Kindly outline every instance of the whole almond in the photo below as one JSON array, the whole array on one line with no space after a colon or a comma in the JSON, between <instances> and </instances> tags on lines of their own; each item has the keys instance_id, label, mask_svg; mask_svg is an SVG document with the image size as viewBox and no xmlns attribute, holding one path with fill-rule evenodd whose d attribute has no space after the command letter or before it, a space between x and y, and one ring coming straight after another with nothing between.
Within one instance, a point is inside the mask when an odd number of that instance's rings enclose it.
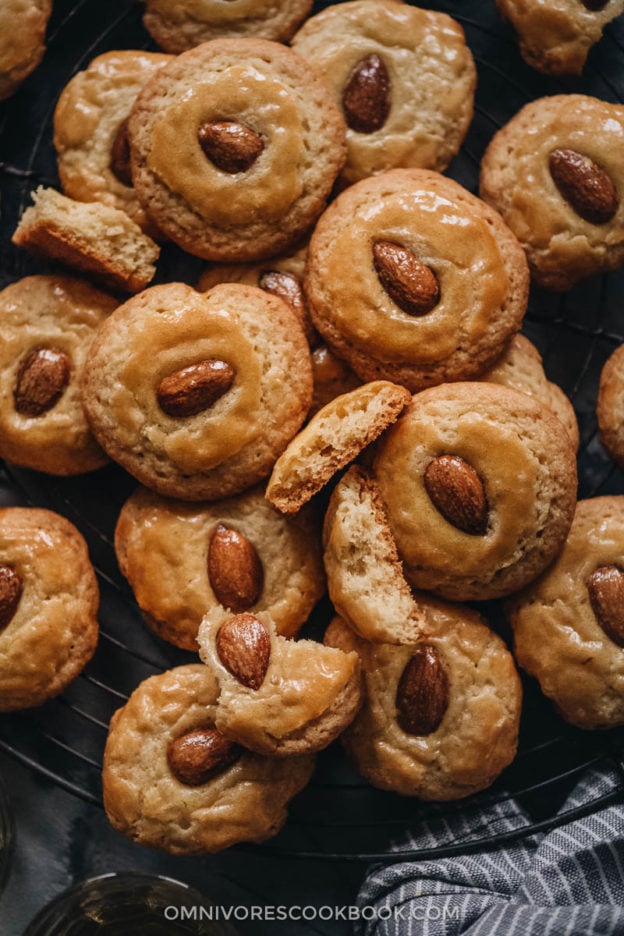
<instances>
[{"instance_id":1,"label":"whole almond","mask_svg":"<svg viewBox=\"0 0 624 936\"><path fill-rule=\"evenodd\" d=\"M600 566L590 575L586 583L592 608L598 623L607 636L620 647L624 647L624 571L616 565Z\"/></svg>"},{"instance_id":2,"label":"whole almond","mask_svg":"<svg viewBox=\"0 0 624 936\"><path fill-rule=\"evenodd\" d=\"M229 390L234 380L235 372L228 363L218 360L205 360L175 372L161 380L156 391L157 399L161 409L168 415L174 417L186 417L195 415L207 409Z\"/></svg>"},{"instance_id":3,"label":"whole almond","mask_svg":"<svg viewBox=\"0 0 624 936\"><path fill-rule=\"evenodd\" d=\"M8 626L15 614L20 601L23 589L23 584L21 576L11 566L5 565L0 565L0 632Z\"/></svg>"},{"instance_id":4,"label":"whole almond","mask_svg":"<svg viewBox=\"0 0 624 936\"><path fill-rule=\"evenodd\" d=\"M219 602L229 610L238 613L249 609L256 603L262 592L263 586L263 567L255 547L243 534L222 524L218 524L210 540L208 552L208 574L211 587Z\"/></svg>"},{"instance_id":5,"label":"whole almond","mask_svg":"<svg viewBox=\"0 0 624 936\"><path fill-rule=\"evenodd\" d=\"M266 271L261 273L259 280L259 287L266 291L283 299L289 303L300 319L303 318L305 308L302 287L299 278L291 274L277 271Z\"/></svg>"},{"instance_id":6,"label":"whole almond","mask_svg":"<svg viewBox=\"0 0 624 936\"><path fill-rule=\"evenodd\" d=\"M130 150L127 133L128 117L119 126L112 143L110 157L110 169L114 176L123 184L129 187L133 185L131 170Z\"/></svg>"},{"instance_id":7,"label":"whole almond","mask_svg":"<svg viewBox=\"0 0 624 936\"><path fill-rule=\"evenodd\" d=\"M262 685L268 669L271 650L270 635L260 620L250 613L243 613L229 619L221 626L217 634L216 643L217 654L224 667L245 687L257 690Z\"/></svg>"},{"instance_id":8,"label":"whole almond","mask_svg":"<svg viewBox=\"0 0 624 936\"><path fill-rule=\"evenodd\" d=\"M199 142L206 156L221 170L231 174L246 172L254 163L264 149L264 144L261 137L252 129L242 124L229 121L211 121L202 125L198 132Z\"/></svg>"},{"instance_id":9,"label":"whole almond","mask_svg":"<svg viewBox=\"0 0 624 936\"><path fill-rule=\"evenodd\" d=\"M391 107L391 84L389 74L384 61L374 53L361 58L355 66L342 93L342 104L346 122L351 129L360 133L372 133L380 129L386 122Z\"/></svg>"},{"instance_id":10,"label":"whole almond","mask_svg":"<svg viewBox=\"0 0 624 936\"><path fill-rule=\"evenodd\" d=\"M405 667L398 684L396 696L397 721L401 729L406 733L417 736L426 736L437 730L447 710L449 702L449 687L448 678L439 651L431 645L424 645L418 648Z\"/></svg>"},{"instance_id":11,"label":"whole almond","mask_svg":"<svg viewBox=\"0 0 624 936\"><path fill-rule=\"evenodd\" d=\"M58 402L69 382L71 371L70 359L66 353L56 348L35 348L28 353L19 366L14 393L14 402L15 410L22 415L33 417L39 416L48 411Z\"/></svg>"},{"instance_id":12,"label":"whole almond","mask_svg":"<svg viewBox=\"0 0 624 936\"><path fill-rule=\"evenodd\" d=\"M571 149L555 149L549 156L549 169L554 182L562 196L580 217L594 224L604 224L611 220L616 213L619 205L619 198L617 190L610 176L591 159Z\"/></svg>"},{"instance_id":13,"label":"whole almond","mask_svg":"<svg viewBox=\"0 0 624 936\"><path fill-rule=\"evenodd\" d=\"M436 306L440 299L440 289L436 275L428 266L418 259L413 252L402 246L386 241L376 241L373 245L373 254L374 266L381 284L386 292L401 310L411 315L420 316L428 313Z\"/></svg>"},{"instance_id":14,"label":"whole almond","mask_svg":"<svg viewBox=\"0 0 624 936\"><path fill-rule=\"evenodd\" d=\"M167 751L167 759L170 770L179 781L189 786L197 786L205 783L232 764L241 754L241 748L229 741L215 728L200 728L188 732L170 742Z\"/></svg>"},{"instance_id":15,"label":"whole almond","mask_svg":"<svg viewBox=\"0 0 624 936\"><path fill-rule=\"evenodd\" d=\"M488 525L488 506L484 486L479 476L469 463L457 455L443 455L431 460L424 473L424 482L426 490L433 504L446 520L461 531L473 535L485 535Z\"/></svg>"}]
</instances>

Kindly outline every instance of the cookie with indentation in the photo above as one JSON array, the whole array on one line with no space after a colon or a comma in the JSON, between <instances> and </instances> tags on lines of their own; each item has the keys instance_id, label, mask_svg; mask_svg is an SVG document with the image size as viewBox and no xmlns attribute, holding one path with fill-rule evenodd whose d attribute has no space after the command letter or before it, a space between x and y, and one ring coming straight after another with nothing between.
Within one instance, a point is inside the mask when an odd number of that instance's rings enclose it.
<instances>
[{"instance_id":1,"label":"cookie with indentation","mask_svg":"<svg viewBox=\"0 0 624 936\"><path fill-rule=\"evenodd\" d=\"M278 635L269 612L234 614L213 612L205 618L199 630L200 657L216 675L220 688L215 718L215 725L230 739L260 753L284 757L321 750L329 745L353 719L361 703L362 692L360 666L357 654L326 647L312 640L293 641Z\"/></svg>"},{"instance_id":2,"label":"cookie with indentation","mask_svg":"<svg viewBox=\"0 0 624 936\"><path fill-rule=\"evenodd\" d=\"M587 95L563 94L538 99L526 105L494 136L487 149L481 165L480 195L499 212L525 249L533 279L539 285L552 290L566 290L583 278L593 274L618 269L624 261L624 151L620 143L624 132L624 106L609 103Z\"/></svg>"},{"instance_id":3,"label":"cookie with indentation","mask_svg":"<svg viewBox=\"0 0 624 936\"><path fill-rule=\"evenodd\" d=\"M401 645L363 641L339 617L332 621L324 641L345 651L355 650L361 658L366 690L363 706L341 738L361 774L376 787L428 800L441 801L458 799L487 788L516 755L522 694L521 685L512 656L501 639L486 625L482 617L473 610L432 600L429 604L429 631L426 640Z\"/></svg>"},{"instance_id":4,"label":"cookie with indentation","mask_svg":"<svg viewBox=\"0 0 624 936\"><path fill-rule=\"evenodd\" d=\"M159 71L143 88L132 111L128 126L134 184L144 207L162 231L186 251L208 260L239 263L265 259L294 249L323 210L345 157L345 129L343 119L321 81L298 54L280 44L260 39L221 39L208 42L179 56Z\"/></svg>"},{"instance_id":5,"label":"cookie with indentation","mask_svg":"<svg viewBox=\"0 0 624 936\"><path fill-rule=\"evenodd\" d=\"M115 532L115 547L121 571L130 583L146 622L163 638L185 649L197 651L197 631L202 618L213 609L237 612L266 610L270 613L280 634L293 637L307 619L313 607L326 590L321 557L320 526L313 510L305 508L292 518L285 517L269 505L261 488L211 504L192 504L166 499L144 488L138 488L122 508Z\"/></svg>"},{"instance_id":6,"label":"cookie with indentation","mask_svg":"<svg viewBox=\"0 0 624 936\"><path fill-rule=\"evenodd\" d=\"M99 599L97 580L90 562L86 543L77 529L64 517L44 509L12 507L0 509L0 711L11 711L37 706L60 693L78 676L95 652L98 636L97 614Z\"/></svg>"},{"instance_id":7,"label":"cookie with indentation","mask_svg":"<svg viewBox=\"0 0 624 936\"><path fill-rule=\"evenodd\" d=\"M441 382L475 378L491 365L520 327L528 299L528 271L520 244L495 212L452 180L425 169L396 169L352 185L335 200L319 220L310 242L305 288L314 325L328 344L363 380L387 379L405 386L413 392Z\"/></svg>"},{"instance_id":8,"label":"cookie with indentation","mask_svg":"<svg viewBox=\"0 0 624 936\"><path fill-rule=\"evenodd\" d=\"M414 396L411 404L380 441L374 471L407 579L416 588L429 590L451 600L484 600L513 593L538 576L561 550L572 521L576 499L576 457L569 433L549 408L519 390L481 382L466 382L435 387Z\"/></svg>"},{"instance_id":9,"label":"cookie with indentation","mask_svg":"<svg viewBox=\"0 0 624 936\"><path fill-rule=\"evenodd\" d=\"M624 496L607 496L580 501L564 548L552 566L535 582L507 602L507 611L514 635L515 655L521 667L538 679L542 690L552 700L563 717L576 726L587 729L604 728L624 724L624 530Z\"/></svg>"},{"instance_id":10,"label":"cookie with indentation","mask_svg":"<svg viewBox=\"0 0 624 936\"><path fill-rule=\"evenodd\" d=\"M45 36L47 24L52 10L52 0L4 0L0 5L0 101L9 98L40 63L45 51Z\"/></svg>"},{"instance_id":11,"label":"cookie with indentation","mask_svg":"<svg viewBox=\"0 0 624 936\"><path fill-rule=\"evenodd\" d=\"M217 680L208 667L196 664L181 666L143 681L135 690L126 704L113 715L105 750L102 781L105 810L112 826L135 842L179 855L193 855L220 851L239 842L261 842L276 834L286 821L289 801L308 783L314 767L314 756L306 755L285 760L259 756L228 742L215 727L218 692Z\"/></svg>"},{"instance_id":12,"label":"cookie with indentation","mask_svg":"<svg viewBox=\"0 0 624 936\"><path fill-rule=\"evenodd\" d=\"M460 24L443 13L420 9L396 0L357 0L330 6L307 21L293 39L293 47L322 74L346 120L348 157L342 176L349 183L395 167L417 167L443 171L459 149L472 119L476 74L475 65Z\"/></svg>"},{"instance_id":13,"label":"cookie with indentation","mask_svg":"<svg viewBox=\"0 0 624 936\"><path fill-rule=\"evenodd\" d=\"M610 456L620 467L624 467L624 346L620 346L612 353L604 365L601 374L599 391L597 403L597 416L601 441Z\"/></svg>"},{"instance_id":14,"label":"cookie with indentation","mask_svg":"<svg viewBox=\"0 0 624 936\"><path fill-rule=\"evenodd\" d=\"M257 288L236 284L223 284L202 295L183 283L154 286L120 306L101 328L89 352L83 386L84 406L94 434L107 453L146 486L161 494L186 500L217 500L249 489L269 474L274 463L304 421L311 400L312 378L309 349L298 319L285 302Z\"/></svg>"}]
</instances>

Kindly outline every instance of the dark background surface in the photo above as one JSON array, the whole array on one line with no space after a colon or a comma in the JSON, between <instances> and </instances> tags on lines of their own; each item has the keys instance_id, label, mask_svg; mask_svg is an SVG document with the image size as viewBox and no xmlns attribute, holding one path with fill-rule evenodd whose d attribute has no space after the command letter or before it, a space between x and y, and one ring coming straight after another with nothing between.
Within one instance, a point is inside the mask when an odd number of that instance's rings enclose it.
<instances>
[{"instance_id":1,"label":"dark background surface","mask_svg":"<svg viewBox=\"0 0 624 936\"><path fill-rule=\"evenodd\" d=\"M133 845L111 830L100 805L99 768L109 717L142 678L192 658L148 633L118 571L112 547L112 534L119 507L134 485L122 471L112 467L80 479L61 480L10 467L0 478L0 503L44 506L68 516L86 535L102 587L101 640L95 659L61 698L31 712L0 716L0 774L7 788L18 831L8 884L0 900L0 935L18 936L37 910L72 882L109 871L136 870L156 872L187 882L219 904L351 904L366 866L366 855L378 853L427 812L419 803L372 790L349 768L337 745L321 756L313 785L294 802L288 827L274 842L262 847L240 848L200 860L168 857ZM13 99L0 106L0 227L0 285L47 268L11 246L9 240L31 190L39 184L57 184L50 120L60 88L96 55L116 48L153 48L141 24L141 7L135 0L56 0L44 62ZM533 290L525 331L543 353L546 371L573 399L581 427L580 496L624 492L623 476L608 461L597 439L594 411L600 368L613 349L624 340L624 273L590 279L563 297ZM601 43L594 48L582 78L548 79L522 64L512 30L499 22L492 1L428 3L429 8L451 13L463 24L480 72L475 117L465 144L448 173L476 192L479 160L492 134L530 99L563 91L589 93L610 101L624 101L624 25L622 18L609 26ZM565 727L529 681L523 721L520 757L494 788L491 799L529 788L524 804L535 822L548 817L584 765L606 752L620 752L619 732L588 735ZM239 923L241 934L346 934L352 930L345 922L290 923ZM202 264L167 247L160 266L158 279L194 282ZM317 625L328 612L323 606L317 614ZM308 856L344 856L340 861Z\"/></svg>"}]
</instances>

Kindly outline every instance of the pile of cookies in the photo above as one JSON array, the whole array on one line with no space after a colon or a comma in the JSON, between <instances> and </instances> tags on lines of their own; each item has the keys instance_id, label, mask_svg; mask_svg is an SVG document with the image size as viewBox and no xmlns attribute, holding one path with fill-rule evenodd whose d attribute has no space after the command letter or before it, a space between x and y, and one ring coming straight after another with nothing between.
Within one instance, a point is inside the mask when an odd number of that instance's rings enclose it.
<instances>
[{"instance_id":1,"label":"pile of cookies","mask_svg":"<svg viewBox=\"0 0 624 936\"><path fill-rule=\"evenodd\" d=\"M361 774L379 788L434 801L465 797L488 787L516 755L522 691L513 656L482 614L463 603L505 598L517 660L572 723L589 729L624 723L624 497L576 502L578 430L571 402L545 375L538 352L520 333L531 283L561 291L589 274L617 269L624 261L624 108L582 95L559 95L532 102L494 136L483 159L480 199L442 173L459 150L471 122L477 71L460 26L449 17L394 0L351 0L309 18L310 0L275 3L146 0L145 25L164 53L110 52L96 58L63 89L55 111L54 134L62 192L39 188L13 235L15 244L79 272L26 277L0 292L4 339L0 348L0 457L41 472L75 476L114 461L140 482L117 518L114 549L148 628L201 659L143 681L112 719L104 759L104 803L112 824L135 841L183 855L215 851L241 841L264 841L284 825L289 801L311 778L316 754L340 736ZM0 510L0 711L37 705L61 691L92 657L97 641L97 586L83 539L69 522L45 510ZM624 361L618 351L605 370L598 414L606 447L624 465ZM165 240L210 263L197 284L151 281ZM335 612L322 641L296 638L327 589ZM583 10L595 36L620 3ZM560 54L536 53L532 25L529 57L562 65ZM513 20L514 4L499 4Z\"/></svg>"}]
</instances>

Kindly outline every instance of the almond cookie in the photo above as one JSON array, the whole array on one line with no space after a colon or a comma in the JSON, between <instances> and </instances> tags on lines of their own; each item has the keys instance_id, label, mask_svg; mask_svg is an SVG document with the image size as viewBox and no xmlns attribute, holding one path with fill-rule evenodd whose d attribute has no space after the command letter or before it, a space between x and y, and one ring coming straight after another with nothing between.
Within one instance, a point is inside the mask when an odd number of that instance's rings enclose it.
<instances>
[{"instance_id":1,"label":"almond cookie","mask_svg":"<svg viewBox=\"0 0 624 936\"><path fill-rule=\"evenodd\" d=\"M452 600L484 600L513 593L542 572L563 546L574 512L577 480L575 454L568 432L548 407L518 390L486 383L472 382L435 387L414 396L413 402L381 441L375 463L375 472L407 578L415 588L430 590Z\"/></svg>"},{"instance_id":2,"label":"almond cookie","mask_svg":"<svg viewBox=\"0 0 624 936\"><path fill-rule=\"evenodd\" d=\"M527 64L545 74L580 74L583 69L589 50L601 38L604 26L624 11L624 0L521 0L496 0L497 7L501 15L510 21L517 32L522 56Z\"/></svg>"},{"instance_id":3,"label":"almond cookie","mask_svg":"<svg viewBox=\"0 0 624 936\"><path fill-rule=\"evenodd\" d=\"M36 706L57 695L79 675L94 653L98 636L97 616L99 597L97 581L89 559L86 543L77 529L64 517L43 509L13 507L0 509L0 711L10 711Z\"/></svg>"},{"instance_id":4,"label":"almond cookie","mask_svg":"<svg viewBox=\"0 0 624 936\"><path fill-rule=\"evenodd\" d=\"M171 58L167 55L129 50L109 52L95 58L84 71L78 72L61 92L54 115L54 143L57 153L58 170L63 190L66 195L80 202L100 202L125 211L137 224L149 233L155 233L135 193L130 172L130 160L126 131L126 121L138 93L150 76Z\"/></svg>"},{"instance_id":5,"label":"almond cookie","mask_svg":"<svg viewBox=\"0 0 624 936\"><path fill-rule=\"evenodd\" d=\"M610 456L620 467L624 467L624 346L620 346L610 356L602 369L597 406L597 416L601 441Z\"/></svg>"},{"instance_id":6,"label":"almond cookie","mask_svg":"<svg viewBox=\"0 0 624 936\"><path fill-rule=\"evenodd\" d=\"M356 653L337 650L311 640L292 641L278 635L268 612L244 613L235 616L214 611L203 620L198 636L201 658L216 675L221 690L215 716L216 727L229 739L259 753L283 757L318 751L328 746L353 719L361 702L361 677L359 659Z\"/></svg>"},{"instance_id":7,"label":"almond cookie","mask_svg":"<svg viewBox=\"0 0 624 936\"><path fill-rule=\"evenodd\" d=\"M316 413L307 425L291 441L275 464L267 486L266 498L279 510L287 514L294 514L341 469L352 460L390 425L395 422L412 398L408 390L387 381L374 381L336 398Z\"/></svg>"},{"instance_id":8,"label":"almond cookie","mask_svg":"<svg viewBox=\"0 0 624 936\"><path fill-rule=\"evenodd\" d=\"M226 4L219 0L145 0L146 10L143 19L145 27L159 45L167 51L178 54L209 40L224 37L254 37L287 42L312 8L312 0L230 0Z\"/></svg>"},{"instance_id":9,"label":"almond cookie","mask_svg":"<svg viewBox=\"0 0 624 936\"><path fill-rule=\"evenodd\" d=\"M37 66L41 60L45 51L45 32L52 9L52 0L3 0L0 4L0 101L6 99L12 95L26 78Z\"/></svg>"},{"instance_id":10,"label":"almond cookie","mask_svg":"<svg viewBox=\"0 0 624 936\"><path fill-rule=\"evenodd\" d=\"M301 425L311 402L312 378L308 343L294 314L284 301L253 287L226 283L202 295L186 285L174 283L153 287L120 306L103 325L90 349L83 385L84 406L94 434L107 453L146 486L164 495L189 500L215 500L249 489L269 474L274 462Z\"/></svg>"},{"instance_id":11,"label":"almond cookie","mask_svg":"<svg viewBox=\"0 0 624 936\"><path fill-rule=\"evenodd\" d=\"M472 119L477 70L461 26L448 15L417 8L395 0L357 0L328 7L306 22L293 41L293 47L319 71L330 88L347 124L347 160L342 177L349 183L395 167L415 167L443 171L458 151Z\"/></svg>"},{"instance_id":12,"label":"almond cookie","mask_svg":"<svg viewBox=\"0 0 624 936\"><path fill-rule=\"evenodd\" d=\"M324 344L319 344L313 348L311 356L313 375L313 399L308 417L311 417L326 405L338 396L350 392L363 383L353 371Z\"/></svg>"},{"instance_id":13,"label":"almond cookie","mask_svg":"<svg viewBox=\"0 0 624 936\"><path fill-rule=\"evenodd\" d=\"M288 802L308 783L314 767L314 756L300 756L283 761L254 754L228 742L214 726L219 685L208 667L198 664L178 667L141 682L124 707L114 713L104 754L103 777L104 808L111 823L118 831L140 844L185 856L219 851L239 842L261 842L276 834L286 821Z\"/></svg>"},{"instance_id":14,"label":"almond cookie","mask_svg":"<svg viewBox=\"0 0 624 936\"><path fill-rule=\"evenodd\" d=\"M305 287L313 322L331 349L364 380L386 379L404 385L413 392L435 383L476 377L494 362L521 324L528 298L528 271L521 247L497 214L455 182L436 173L417 169L396 169L356 184L341 194L320 219L310 242Z\"/></svg>"},{"instance_id":15,"label":"almond cookie","mask_svg":"<svg viewBox=\"0 0 624 936\"><path fill-rule=\"evenodd\" d=\"M512 657L502 640L486 626L480 615L469 609L432 601L429 608L430 632L425 641L402 646L367 642L356 636L338 617L331 623L325 638L326 642L345 651L356 650L361 659L366 689L363 707L341 738L362 775L376 787L439 802L461 798L487 788L516 755L522 694L521 685Z\"/></svg>"},{"instance_id":16,"label":"almond cookie","mask_svg":"<svg viewBox=\"0 0 624 936\"><path fill-rule=\"evenodd\" d=\"M516 657L521 667L538 679L542 690L552 700L565 719L582 729L603 728L624 724L624 564L624 496L606 496L579 502L567 541L557 560L538 580L508 602L507 608L514 635Z\"/></svg>"},{"instance_id":17,"label":"almond cookie","mask_svg":"<svg viewBox=\"0 0 624 936\"><path fill-rule=\"evenodd\" d=\"M2 341L0 347L0 457L27 467L53 474L70 475L94 470L107 462L107 457L90 432L82 407L80 383L87 351L99 326L118 304L114 298L77 279L57 276L31 276L9 285L0 294L0 316L2 320Z\"/></svg>"},{"instance_id":18,"label":"almond cookie","mask_svg":"<svg viewBox=\"0 0 624 936\"><path fill-rule=\"evenodd\" d=\"M40 187L32 195L34 204L24 212L12 239L13 243L36 254L53 259L95 277L111 288L136 293L145 288L154 277L160 249L123 211L98 202L86 203L75 201L54 190Z\"/></svg>"},{"instance_id":19,"label":"almond cookie","mask_svg":"<svg viewBox=\"0 0 624 936\"><path fill-rule=\"evenodd\" d=\"M494 136L483 158L480 183L481 196L499 212L524 247L535 283L548 289L565 290L587 275L618 269L624 260L624 207L621 196L624 191L624 149L621 144L624 133L624 106L611 104L589 96L570 94L542 98L528 104Z\"/></svg>"},{"instance_id":20,"label":"almond cookie","mask_svg":"<svg viewBox=\"0 0 624 936\"><path fill-rule=\"evenodd\" d=\"M133 179L142 203L159 228L182 248L204 259L237 263L263 259L292 249L321 213L345 158L345 129L343 120L321 81L299 55L277 43L259 39L221 39L205 43L174 59L150 80L139 95L128 124Z\"/></svg>"},{"instance_id":21,"label":"almond cookie","mask_svg":"<svg viewBox=\"0 0 624 936\"><path fill-rule=\"evenodd\" d=\"M312 510L304 509L295 518L286 518L269 505L261 488L212 504L191 504L166 499L139 487L122 508L115 532L115 547L121 571L130 583L146 621L158 635L184 649L197 651L197 631L202 618L211 608L228 609L234 612L267 610L275 622L278 633L292 637L306 621L313 607L325 591L319 526Z\"/></svg>"}]
</instances>

